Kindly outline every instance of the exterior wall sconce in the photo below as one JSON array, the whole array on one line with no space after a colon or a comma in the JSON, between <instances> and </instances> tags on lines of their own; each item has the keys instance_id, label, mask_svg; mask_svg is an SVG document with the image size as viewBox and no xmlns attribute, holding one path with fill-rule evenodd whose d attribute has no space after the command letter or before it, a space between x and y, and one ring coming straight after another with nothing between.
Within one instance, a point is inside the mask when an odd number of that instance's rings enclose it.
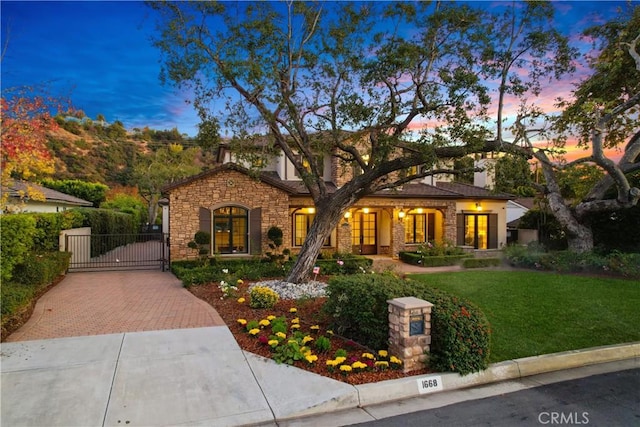
<instances>
[{"instance_id":1,"label":"exterior wall sconce","mask_svg":"<svg viewBox=\"0 0 640 427\"><path fill-rule=\"evenodd\" d=\"M350 211L346 211L344 214L345 221L346 220L347 220L351 217L351 213Z\"/></svg>"},{"instance_id":2,"label":"exterior wall sconce","mask_svg":"<svg viewBox=\"0 0 640 427\"><path fill-rule=\"evenodd\" d=\"M315 209L314 207L311 207L307 208L307 210L309 214L313 214L315 213Z\"/></svg>"},{"instance_id":3,"label":"exterior wall sconce","mask_svg":"<svg viewBox=\"0 0 640 427\"><path fill-rule=\"evenodd\" d=\"M363 213L368 214L370 211L370 209L365 207L365 208L362 209Z\"/></svg>"},{"instance_id":4,"label":"exterior wall sconce","mask_svg":"<svg viewBox=\"0 0 640 427\"><path fill-rule=\"evenodd\" d=\"M423 208L420 208L416 209L416 211L418 214L422 214L424 211L424 209Z\"/></svg>"},{"instance_id":5,"label":"exterior wall sconce","mask_svg":"<svg viewBox=\"0 0 640 427\"><path fill-rule=\"evenodd\" d=\"M406 214L403 209L398 212L398 218L401 220L405 218Z\"/></svg>"},{"instance_id":6,"label":"exterior wall sconce","mask_svg":"<svg viewBox=\"0 0 640 427\"><path fill-rule=\"evenodd\" d=\"M482 207L480 203L476 203L475 206L476 211L482 211L483 208Z\"/></svg>"}]
</instances>

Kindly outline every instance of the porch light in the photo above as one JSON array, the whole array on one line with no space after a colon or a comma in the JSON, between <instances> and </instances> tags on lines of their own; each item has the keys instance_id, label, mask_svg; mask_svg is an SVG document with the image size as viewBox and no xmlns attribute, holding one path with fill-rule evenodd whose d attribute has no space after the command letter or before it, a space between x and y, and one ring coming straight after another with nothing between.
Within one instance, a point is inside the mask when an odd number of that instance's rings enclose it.
<instances>
[{"instance_id":1,"label":"porch light","mask_svg":"<svg viewBox=\"0 0 640 427\"><path fill-rule=\"evenodd\" d=\"M475 205L476 209L476 211L482 211L482 207L480 203L476 203Z\"/></svg>"},{"instance_id":2,"label":"porch light","mask_svg":"<svg viewBox=\"0 0 640 427\"><path fill-rule=\"evenodd\" d=\"M400 210L398 214L398 218L401 219L403 219L406 215L407 214L403 211L405 210Z\"/></svg>"},{"instance_id":3,"label":"porch light","mask_svg":"<svg viewBox=\"0 0 640 427\"><path fill-rule=\"evenodd\" d=\"M313 214L315 213L315 209L314 207L311 207L307 208L307 210L309 214Z\"/></svg>"},{"instance_id":4,"label":"porch light","mask_svg":"<svg viewBox=\"0 0 640 427\"><path fill-rule=\"evenodd\" d=\"M363 213L368 214L370 211L370 209L365 207L364 209L363 207Z\"/></svg>"},{"instance_id":5,"label":"porch light","mask_svg":"<svg viewBox=\"0 0 640 427\"><path fill-rule=\"evenodd\" d=\"M351 214L351 212L350 211L346 211L344 214L344 218L348 220L350 218Z\"/></svg>"},{"instance_id":6,"label":"porch light","mask_svg":"<svg viewBox=\"0 0 640 427\"><path fill-rule=\"evenodd\" d=\"M422 214L424 211L424 209L423 208L420 208L416 209L416 211L418 214Z\"/></svg>"}]
</instances>

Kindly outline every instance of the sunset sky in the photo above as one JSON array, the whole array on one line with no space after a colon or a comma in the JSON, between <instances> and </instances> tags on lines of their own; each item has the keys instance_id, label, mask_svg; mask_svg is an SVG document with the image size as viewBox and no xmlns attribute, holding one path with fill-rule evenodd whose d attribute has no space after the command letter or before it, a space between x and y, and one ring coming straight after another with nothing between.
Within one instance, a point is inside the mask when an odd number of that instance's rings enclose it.
<instances>
[{"instance_id":1,"label":"sunset sky","mask_svg":"<svg viewBox=\"0 0 640 427\"><path fill-rule=\"evenodd\" d=\"M70 97L74 106L93 118L102 113L109 122L120 119L128 129L147 126L157 129L170 129L176 126L180 132L193 136L197 133L198 118L193 110L185 101L187 96L170 87L163 87L159 80L160 54L150 43L155 23L152 11L141 2L129 1L101 2L97 1L60 2L2 1L0 5L2 24L2 44L6 48L1 65L2 89L46 84L53 95ZM591 45L578 39L583 28L607 21L624 2L605 1L595 2L554 2L557 11L556 24L559 29L570 36L582 50L589 50ZM560 94L567 93L584 74L578 74L546 89L537 103L547 109ZM489 8L501 7L501 2L475 2L474 5Z\"/></svg>"}]
</instances>

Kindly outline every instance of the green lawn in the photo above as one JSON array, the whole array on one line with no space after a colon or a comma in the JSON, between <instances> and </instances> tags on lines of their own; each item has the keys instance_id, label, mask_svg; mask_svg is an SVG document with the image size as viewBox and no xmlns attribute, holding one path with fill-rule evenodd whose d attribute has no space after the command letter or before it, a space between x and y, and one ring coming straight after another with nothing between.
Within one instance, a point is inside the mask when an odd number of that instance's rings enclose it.
<instances>
[{"instance_id":1,"label":"green lawn","mask_svg":"<svg viewBox=\"0 0 640 427\"><path fill-rule=\"evenodd\" d=\"M529 271L475 271L469 272L410 275L412 278L465 298L479 306L490 322L492 333L490 362L494 362L549 353L606 345L640 341L640 285L638 281L607 278L598 278Z\"/></svg>"}]
</instances>

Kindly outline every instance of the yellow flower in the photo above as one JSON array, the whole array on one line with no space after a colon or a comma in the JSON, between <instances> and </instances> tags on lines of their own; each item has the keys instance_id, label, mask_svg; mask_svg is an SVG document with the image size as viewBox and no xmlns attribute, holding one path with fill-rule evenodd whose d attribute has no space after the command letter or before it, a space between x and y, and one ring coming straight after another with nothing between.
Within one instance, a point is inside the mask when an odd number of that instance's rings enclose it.
<instances>
[{"instance_id":1,"label":"yellow flower","mask_svg":"<svg viewBox=\"0 0 640 427\"><path fill-rule=\"evenodd\" d=\"M340 357L336 357L335 359L339 365L340 364L343 363L346 359L346 357L342 357L342 356Z\"/></svg>"},{"instance_id":2,"label":"yellow flower","mask_svg":"<svg viewBox=\"0 0 640 427\"><path fill-rule=\"evenodd\" d=\"M389 365L390 364L386 361L376 361L375 364L375 366L382 368L387 368Z\"/></svg>"},{"instance_id":3,"label":"yellow flower","mask_svg":"<svg viewBox=\"0 0 640 427\"><path fill-rule=\"evenodd\" d=\"M327 334L332 335L334 334L333 330L327 330L327 332L326 330Z\"/></svg>"},{"instance_id":4,"label":"yellow flower","mask_svg":"<svg viewBox=\"0 0 640 427\"><path fill-rule=\"evenodd\" d=\"M283 339L285 339L287 335L282 332L278 332L275 334L278 338Z\"/></svg>"},{"instance_id":5,"label":"yellow flower","mask_svg":"<svg viewBox=\"0 0 640 427\"><path fill-rule=\"evenodd\" d=\"M363 369L367 368L367 365L365 363L358 361L356 361L350 366L354 369Z\"/></svg>"},{"instance_id":6,"label":"yellow flower","mask_svg":"<svg viewBox=\"0 0 640 427\"><path fill-rule=\"evenodd\" d=\"M311 341L313 341L313 338L307 335L308 336L306 336L302 339L302 343L305 344Z\"/></svg>"},{"instance_id":7,"label":"yellow flower","mask_svg":"<svg viewBox=\"0 0 640 427\"><path fill-rule=\"evenodd\" d=\"M292 324L290 328L293 329L299 329L300 327L300 325L298 324Z\"/></svg>"},{"instance_id":8,"label":"yellow flower","mask_svg":"<svg viewBox=\"0 0 640 427\"><path fill-rule=\"evenodd\" d=\"M318 330L320 329L319 325L314 325L309 328L312 330Z\"/></svg>"},{"instance_id":9,"label":"yellow flower","mask_svg":"<svg viewBox=\"0 0 640 427\"><path fill-rule=\"evenodd\" d=\"M300 321L298 317L297 317L291 320L292 325L293 324L298 324Z\"/></svg>"},{"instance_id":10,"label":"yellow flower","mask_svg":"<svg viewBox=\"0 0 640 427\"><path fill-rule=\"evenodd\" d=\"M398 358L394 356L391 356L390 361L390 363L395 364L402 364L402 361Z\"/></svg>"},{"instance_id":11,"label":"yellow flower","mask_svg":"<svg viewBox=\"0 0 640 427\"><path fill-rule=\"evenodd\" d=\"M313 363L318 360L318 356L317 355L313 355L309 354L310 355L306 355L305 358L309 364Z\"/></svg>"},{"instance_id":12,"label":"yellow flower","mask_svg":"<svg viewBox=\"0 0 640 427\"><path fill-rule=\"evenodd\" d=\"M374 355L370 353L363 353L361 357L364 358L372 360L375 359Z\"/></svg>"},{"instance_id":13,"label":"yellow flower","mask_svg":"<svg viewBox=\"0 0 640 427\"><path fill-rule=\"evenodd\" d=\"M274 347L278 345L279 343L279 341L277 340L269 340L268 343L268 345Z\"/></svg>"},{"instance_id":14,"label":"yellow flower","mask_svg":"<svg viewBox=\"0 0 640 427\"><path fill-rule=\"evenodd\" d=\"M291 308L290 308L289 312L291 313L295 313L297 312L297 308L293 307Z\"/></svg>"},{"instance_id":15,"label":"yellow flower","mask_svg":"<svg viewBox=\"0 0 640 427\"><path fill-rule=\"evenodd\" d=\"M242 285L244 283L242 279L238 279L237 282L238 285Z\"/></svg>"},{"instance_id":16,"label":"yellow flower","mask_svg":"<svg viewBox=\"0 0 640 427\"><path fill-rule=\"evenodd\" d=\"M245 302L246 301L244 297L239 297L241 298L238 298L237 302L241 304Z\"/></svg>"},{"instance_id":17,"label":"yellow flower","mask_svg":"<svg viewBox=\"0 0 640 427\"><path fill-rule=\"evenodd\" d=\"M240 319L242 318L238 319L237 318L237 322L241 325L243 325L243 326L247 324L247 320L245 319Z\"/></svg>"},{"instance_id":18,"label":"yellow flower","mask_svg":"<svg viewBox=\"0 0 640 427\"><path fill-rule=\"evenodd\" d=\"M338 361L334 359L335 360L328 360L326 361L326 365L329 366L334 367L340 363Z\"/></svg>"},{"instance_id":19,"label":"yellow flower","mask_svg":"<svg viewBox=\"0 0 640 427\"><path fill-rule=\"evenodd\" d=\"M273 315L269 315L268 317L267 315L267 319L270 321L274 320L276 318L277 317Z\"/></svg>"},{"instance_id":20,"label":"yellow flower","mask_svg":"<svg viewBox=\"0 0 640 427\"><path fill-rule=\"evenodd\" d=\"M260 329L256 328L252 329L249 332L250 335L257 335L260 331Z\"/></svg>"},{"instance_id":21,"label":"yellow flower","mask_svg":"<svg viewBox=\"0 0 640 427\"><path fill-rule=\"evenodd\" d=\"M352 371L352 367L348 365L341 365L340 368L341 371L346 372L350 372Z\"/></svg>"},{"instance_id":22,"label":"yellow flower","mask_svg":"<svg viewBox=\"0 0 640 427\"><path fill-rule=\"evenodd\" d=\"M293 339L289 339L291 340L288 340L288 344L298 344L297 340Z\"/></svg>"},{"instance_id":23,"label":"yellow flower","mask_svg":"<svg viewBox=\"0 0 640 427\"><path fill-rule=\"evenodd\" d=\"M388 356L388 352L385 350L379 350L378 353L379 356L385 358Z\"/></svg>"},{"instance_id":24,"label":"yellow flower","mask_svg":"<svg viewBox=\"0 0 640 427\"><path fill-rule=\"evenodd\" d=\"M266 319L262 319L261 321L260 319L259 325L262 326L268 326L270 325L270 321Z\"/></svg>"}]
</instances>

